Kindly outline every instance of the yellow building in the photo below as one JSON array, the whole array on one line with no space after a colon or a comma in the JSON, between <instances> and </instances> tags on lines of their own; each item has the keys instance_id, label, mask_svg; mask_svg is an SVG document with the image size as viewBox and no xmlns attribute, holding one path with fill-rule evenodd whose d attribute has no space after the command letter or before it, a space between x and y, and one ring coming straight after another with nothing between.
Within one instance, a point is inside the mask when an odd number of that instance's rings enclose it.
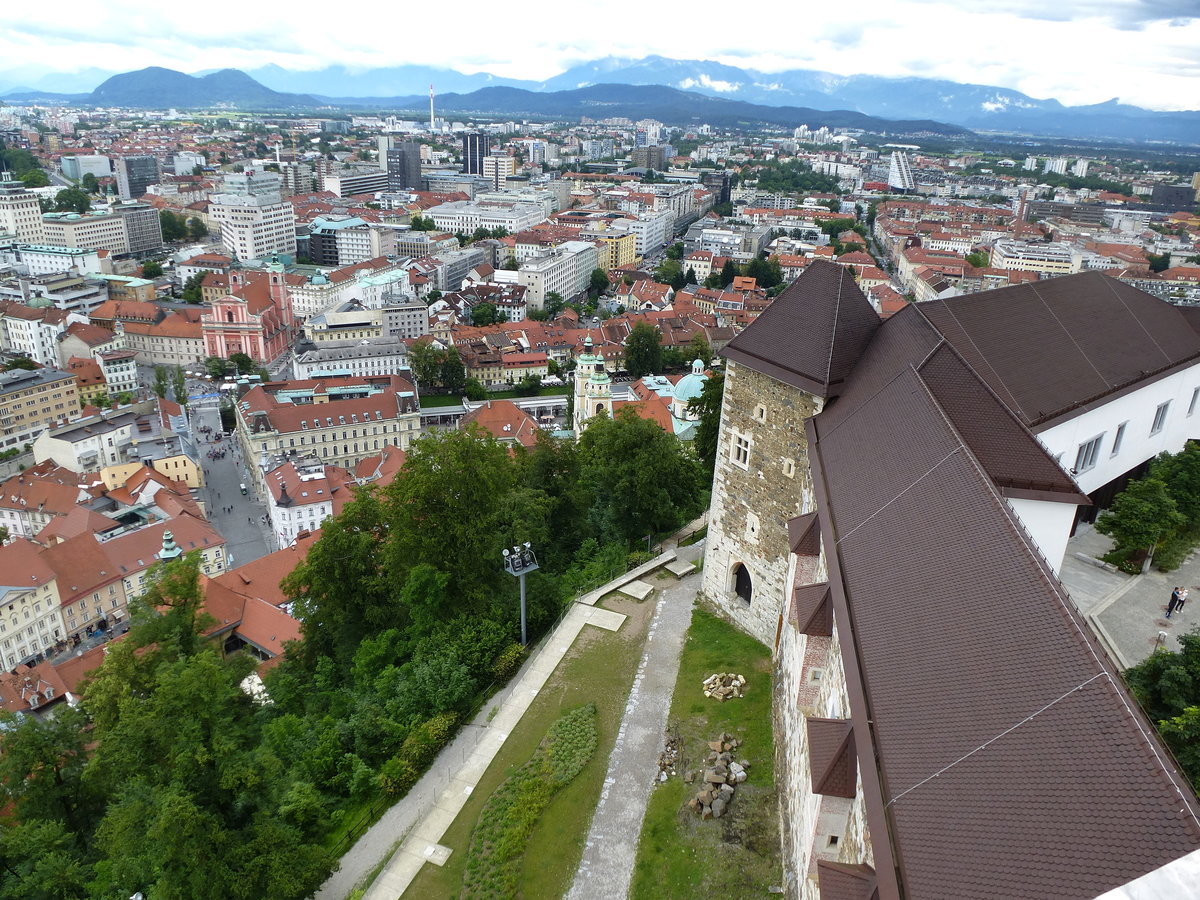
<instances>
[{"instance_id":1,"label":"yellow building","mask_svg":"<svg viewBox=\"0 0 1200 900\"><path fill-rule=\"evenodd\" d=\"M79 394L74 374L57 369L44 368L30 371L20 369L0 373L0 449L7 449L28 443L50 423L59 422L77 414L79 409Z\"/></svg>"}]
</instances>

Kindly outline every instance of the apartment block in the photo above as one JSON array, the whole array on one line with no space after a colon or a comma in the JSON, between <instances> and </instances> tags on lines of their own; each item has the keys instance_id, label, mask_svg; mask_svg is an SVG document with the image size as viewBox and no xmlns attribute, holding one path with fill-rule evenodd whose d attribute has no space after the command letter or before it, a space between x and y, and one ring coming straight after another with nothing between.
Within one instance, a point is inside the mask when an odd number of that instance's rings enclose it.
<instances>
[{"instance_id":1,"label":"apartment block","mask_svg":"<svg viewBox=\"0 0 1200 900\"><path fill-rule=\"evenodd\" d=\"M73 374L54 368L43 368L32 371L18 369L0 373L0 449L19 447L31 441L50 424L63 421L77 413L79 409L77 386Z\"/></svg>"}]
</instances>

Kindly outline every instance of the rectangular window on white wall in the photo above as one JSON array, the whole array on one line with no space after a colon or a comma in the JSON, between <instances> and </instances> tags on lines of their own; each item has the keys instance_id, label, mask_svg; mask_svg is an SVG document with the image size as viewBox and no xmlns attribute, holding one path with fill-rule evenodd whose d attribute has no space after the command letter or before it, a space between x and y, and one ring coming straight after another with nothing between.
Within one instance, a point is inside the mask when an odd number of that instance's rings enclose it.
<instances>
[{"instance_id":1,"label":"rectangular window on white wall","mask_svg":"<svg viewBox=\"0 0 1200 900\"><path fill-rule=\"evenodd\" d=\"M1080 445L1078 449L1074 469L1076 474L1086 471L1094 467L1098 458L1103 436L1102 434Z\"/></svg>"},{"instance_id":2,"label":"rectangular window on white wall","mask_svg":"<svg viewBox=\"0 0 1200 900\"><path fill-rule=\"evenodd\" d=\"M1153 435L1158 433L1163 429L1171 401L1166 401L1158 406L1155 413L1150 434Z\"/></svg>"},{"instance_id":3,"label":"rectangular window on white wall","mask_svg":"<svg viewBox=\"0 0 1200 900\"><path fill-rule=\"evenodd\" d=\"M1115 434L1111 452L1111 456L1115 456L1119 453L1128 422L1123 422L1118 427Z\"/></svg>"}]
</instances>

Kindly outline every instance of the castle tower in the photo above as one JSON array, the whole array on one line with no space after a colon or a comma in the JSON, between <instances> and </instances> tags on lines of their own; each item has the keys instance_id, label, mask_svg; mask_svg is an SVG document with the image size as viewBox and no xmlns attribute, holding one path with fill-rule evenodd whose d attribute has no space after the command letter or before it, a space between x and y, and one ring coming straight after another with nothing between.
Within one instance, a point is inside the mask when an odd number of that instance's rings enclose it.
<instances>
[{"instance_id":1,"label":"castle tower","mask_svg":"<svg viewBox=\"0 0 1200 900\"><path fill-rule=\"evenodd\" d=\"M815 503L808 457L807 420L821 411L826 401L835 396L880 321L846 267L818 260L721 353L728 359L713 487L703 591L746 631L771 647L784 611L791 554L788 522L813 511Z\"/></svg>"}]
</instances>

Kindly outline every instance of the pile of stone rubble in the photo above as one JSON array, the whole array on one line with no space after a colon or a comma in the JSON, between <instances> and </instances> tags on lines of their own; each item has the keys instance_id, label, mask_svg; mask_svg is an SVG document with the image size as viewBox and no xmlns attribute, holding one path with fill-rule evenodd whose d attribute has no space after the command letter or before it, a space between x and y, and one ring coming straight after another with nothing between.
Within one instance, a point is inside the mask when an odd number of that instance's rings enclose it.
<instances>
[{"instance_id":1,"label":"pile of stone rubble","mask_svg":"<svg viewBox=\"0 0 1200 900\"><path fill-rule=\"evenodd\" d=\"M704 696L713 698L723 701L727 699L743 697L746 680L742 675L728 673L720 673L709 676L703 683Z\"/></svg>"},{"instance_id":2,"label":"pile of stone rubble","mask_svg":"<svg viewBox=\"0 0 1200 900\"><path fill-rule=\"evenodd\" d=\"M664 750L660 753L658 761L659 771L659 781L664 782L670 777L676 775L676 768L679 758L679 741L677 736L668 733Z\"/></svg>"},{"instance_id":3,"label":"pile of stone rubble","mask_svg":"<svg viewBox=\"0 0 1200 900\"><path fill-rule=\"evenodd\" d=\"M710 752L706 759L706 765L700 774L702 787L688 803L688 807L703 818L720 818L726 811L734 796L737 785L745 781L750 763L746 760L733 760L733 753L739 746L741 742L727 733L722 733L717 740L708 742ZM695 781L698 773L690 770L685 775L685 781L691 783Z\"/></svg>"}]
</instances>

